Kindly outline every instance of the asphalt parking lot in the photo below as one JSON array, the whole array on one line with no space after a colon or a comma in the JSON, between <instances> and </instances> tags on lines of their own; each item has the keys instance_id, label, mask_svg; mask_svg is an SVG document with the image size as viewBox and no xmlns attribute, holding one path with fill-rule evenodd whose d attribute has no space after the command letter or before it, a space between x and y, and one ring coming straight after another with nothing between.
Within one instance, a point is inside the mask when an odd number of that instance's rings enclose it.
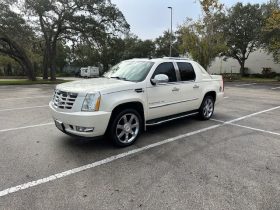
<instances>
[{"instance_id":1,"label":"asphalt parking lot","mask_svg":"<svg viewBox=\"0 0 280 210\"><path fill-rule=\"evenodd\" d=\"M0 93L0 209L7 209L270 209L280 209L280 92L280 85L270 85L250 83L228 83L226 87L226 96L224 101L217 105L213 119L209 121L199 121L195 117L178 120L159 126L149 128L133 146L126 148L115 148L105 139L90 141L84 141L67 136L56 129L52 121L48 108L48 104L55 86L47 85L17 86L0 86Z\"/></svg>"}]
</instances>

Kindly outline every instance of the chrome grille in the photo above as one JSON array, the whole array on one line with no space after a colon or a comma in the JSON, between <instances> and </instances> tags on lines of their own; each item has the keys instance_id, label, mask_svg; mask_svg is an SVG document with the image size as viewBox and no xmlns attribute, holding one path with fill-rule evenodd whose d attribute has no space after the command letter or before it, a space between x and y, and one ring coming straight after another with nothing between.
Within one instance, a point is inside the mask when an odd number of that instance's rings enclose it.
<instances>
[{"instance_id":1,"label":"chrome grille","mask_svg":"<svg viewBox=\"0 0 280 210\"><path fill-rule=\"evenodd\" d=\"M54 94L53 101L54 105L56 108L65 109L72 109L73 106L78 95L77 93L73 93L57 90L56 89Z\"/></svg>"}]
</instances>

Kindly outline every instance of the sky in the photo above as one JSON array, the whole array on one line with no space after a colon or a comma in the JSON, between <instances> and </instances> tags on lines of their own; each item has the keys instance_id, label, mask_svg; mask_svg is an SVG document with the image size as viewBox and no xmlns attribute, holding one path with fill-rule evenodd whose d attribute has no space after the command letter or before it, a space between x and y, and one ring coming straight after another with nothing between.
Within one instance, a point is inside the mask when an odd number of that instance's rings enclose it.
<instances>
[{"instance_id":1,"label":"sky","mask_svg":"<svg viewBox=\"0 0 280 210\"><path fill-rule=\"evenodd\" d=\"M142 39L154 39L162 34L166 30L170 30L170 9L168 9L169 6L173 7L173 29L176 29L178 25L184 23L187 17L194 19L198 19L201 15L201 9L199 4L199 0L111 0L111 2L117 5L124 15L131 28L131 32L136 35ZM230 7L238 2L249 3L266 3L268 0L227 0L222 0L219 2L224 3L226 7Z\"/></svg>"}]
</instances>

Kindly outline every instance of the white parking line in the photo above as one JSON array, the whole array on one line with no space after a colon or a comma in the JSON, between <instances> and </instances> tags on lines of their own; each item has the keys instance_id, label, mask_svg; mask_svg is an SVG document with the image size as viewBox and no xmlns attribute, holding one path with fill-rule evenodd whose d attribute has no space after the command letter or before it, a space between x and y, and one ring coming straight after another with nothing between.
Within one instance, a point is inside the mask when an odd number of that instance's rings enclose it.
<instances>
[{"instance_id":1,"label":"white parking line","mask_svg":"<svg viewBox=\"0 0 280 210\"><path fill-rule=\"evenodd\" d=\"M240 121L244 119L258 115L264 113L272 111L280 108L280 106L279 106L269 109L261 111L254 113L241 117L231 120L227 121L224 121L212 118L211 121L213 121L226 124L231 124L235 122Z\"/></svg>"},{"instance_id":2,"label":"white parking line","mask_svg":"<svg viewBox=\"0 0 280 210\"><path fill-rule=\"evenodd\" d=\"M6 189L7 190L0 191L0 197L22 190L35 186L52 181L83 171L94 168L98 166L106 164L118 159L129 156L133 154L137 153L156 147L175 141L183 138L197 134L203 132L223 126L221 125L223 124L219 124L195 131L167 139L163 141L148 145L144 147L136 149L123 153L113 156L109 157L99 161L86 165L69 170L49 176L49 177L44 178L34 181L30 182L20 185Z\"/></svg>"},{"instance_id":3,"label":"white parking line","mask_svg":"<svg viewBox=\"0 0 280 210\"><path fill-rule=\"evenodd\" d=\"M46 183L74 174L103 165L114 161L134 154L153 148L172 142L197 134L217 128L228 124L236 120L230 120L232 121L227 121L222 124L215 125L184 134L171 138L152 144L148 145L144 147L132 150L127 152L112 156L96 162L72 169L59 173L34 181L29 182L13 187L0 191L0 197L20 191L26 189ZM275 109L280 108L280 106L271 109L263 110L264 111L254 113L250 115L247 115L243 117L242 118L243 119L262 113L270 111Z\"/></svg>"},{"instance_id":4,"label":"white parking line","mask_svg":"<svg viewBox=\"0 0 280 210\"><path fill-rule=\"evenodd\" d=\"M39 127L44 126L51 125L55 124L52 122L50 123L40 124L27 126L14 128L4 129L0 130L0 133L5 132L18 130L30 128Z\"/></svg>"},{"instance_id":5,"label":"white parking line","mask_svg":"<svg viewBox=\"0 0 280 210\"><path fill-rule=\"evenodd\" d=\"M279 106L269 109L261 111L247 115L236 119L225 122L227 124L233 123L244 119L258 115L264 113L272 111L280 108L280 106Z\"/></svg>"},{"instance_id":6,"label":"white parking line","mask_svg":"<svg viewBox=\"0 0 280 210\"><path fill-rule=\"evenodd\" d=\"M215 119L211 119L211 121L213 121L217 122L231 125L244 128L257 131L266 133L274 135L276 135L280 136L280 133L270 131L256 128L251 127L238 124L234 123L230 123L220 120Z\"/></svg>"},{"instance_id":7,"label":"white parking line","mask_svg":"<svg viewBox=\"0 0 280 210\"><path fill-rule=\"evenodd\" d=\"M226 121L219 120L217 119L212 118L209 120L220 123L225 123Z\"/></svg>"},{"instance_id":8,"label":"white parking line","mask_svg":"<svg viewBox=\"0 0 280 210\"><path fill-rule=\"evenodd\" d=\"M20 110L29 109L40 108L44 107L48 107L48 105L42 105L44 106L40 106L26 107L18 108L8 109L4 109L0 110L0 112L9 111Z\"/></svg>"},{"instance_id":9,"label":"white parking line","mask_svg":"<svg viewBox=\"0 0 280 210\"><path fill-rule=\"evenodd\" d=\"M225 95L224 99L228 99L230 97L226 96Z\"/></svg>"},{"instance_id":10,"label":"white parking line","mask_svg":"<svg viewBox=\"0 0 280 210\"><path fill-rule=\"evenodd\" d=\"M275 87L273 88L270 89L273 90L280 89L280 87Z\"/></svg>"},{"instance_id":11,"label":"white parking line","mask_svg":"<svg viewBox=\"0 0 280 210\"><path fill-rule=\"evenodd\" d=\"M252 85L256 85L258 83L250 83L246 84L234 85L237 87L248 86Z\"/></svg>"},{"instance_id":12,"label":"white parking line","mask_svg":"<svg viewBox=\"0 0 280 210\"><path fill-rule=\"evenodd\" d=\"M229 124L231 125L244 128L252 130L261 132L270 134L280 136L280 133L270 131L256 128L251 127L247 126L245 126L238 124L233 123Z\"/></svg>"},{"instance_id":13,"label":"white parking line","mask_svg":"<svg viewBox=\"0 0 280 210\"><path fill-rule=\"evenodd\" d=\"M4 98L0 99L1 100L14 100L27 99L42 98L49 98L53 97L50 95L48 96L40 96L28 97L16 98L18 97L12 98Z\"/></svg>"}]
</instances>

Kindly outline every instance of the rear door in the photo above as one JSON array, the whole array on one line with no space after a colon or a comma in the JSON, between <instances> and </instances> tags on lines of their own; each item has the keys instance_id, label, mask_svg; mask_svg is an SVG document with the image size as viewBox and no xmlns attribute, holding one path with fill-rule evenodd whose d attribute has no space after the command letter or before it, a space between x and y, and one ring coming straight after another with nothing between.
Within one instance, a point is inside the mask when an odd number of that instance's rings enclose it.
<instances>
[{"instance_id":1,"label":"rear door","mask_svg":"<svg viewBox=\"0 0 280 210\"><path fill-rule=\"evenodd\" d=\"M178 69L180 77L180 86L179 84L180 92L179 90L180 95L180 99L183 103L184 102L180 108L180 111L183 112L189 111L196 110L200 107L200 103L202 95L202 88L200 87L200 83L198 82L198 78L194 69L194 68L191 63L183 61L181 62L176 62L176 68Z\"/></svg>"}]
</instances>

